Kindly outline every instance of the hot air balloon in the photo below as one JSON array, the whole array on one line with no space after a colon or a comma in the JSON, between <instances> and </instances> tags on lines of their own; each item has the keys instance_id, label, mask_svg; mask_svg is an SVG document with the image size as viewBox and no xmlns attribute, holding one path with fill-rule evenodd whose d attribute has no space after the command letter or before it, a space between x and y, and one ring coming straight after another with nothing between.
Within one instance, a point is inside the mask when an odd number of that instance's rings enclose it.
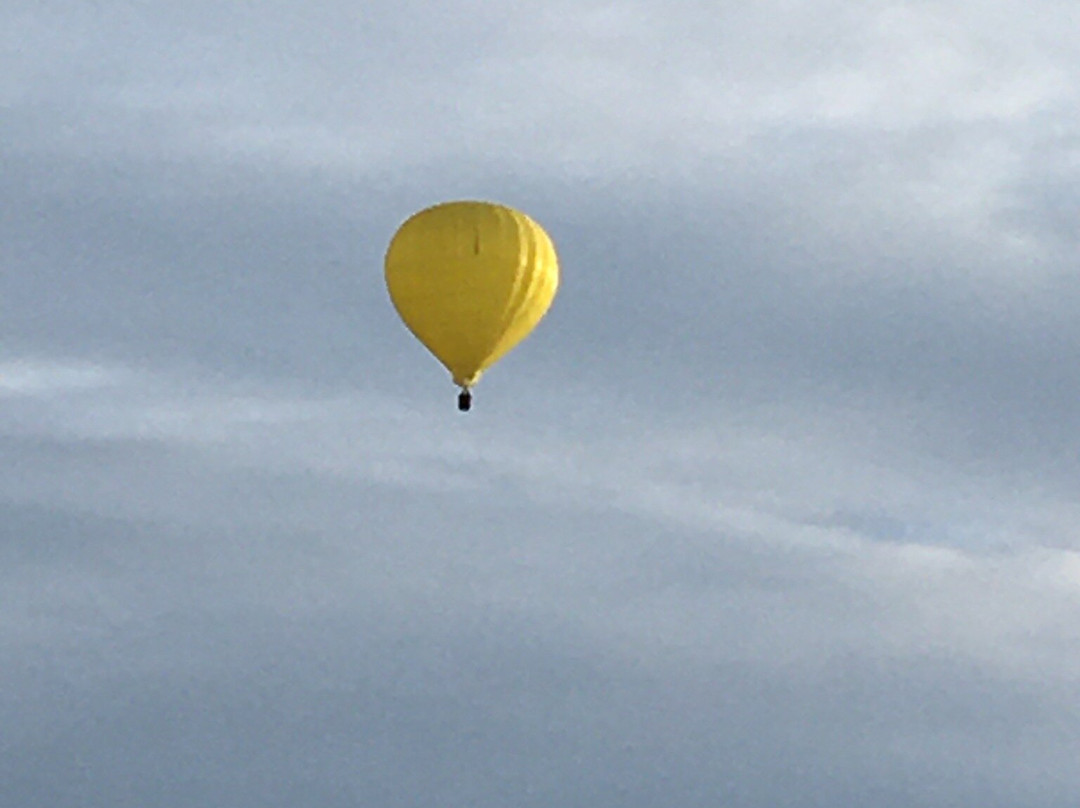
<instances>
[{"instance_id":1,"label":"hot air balloon","mask_svg":"<svg viewBox=\"0 0 1080 808\"><path fill-rule=\"evenodd\" d=\"M385 278L391 301L407 328L448 370L459 389L458 408L464 412L471 408L471 390L484 372L526 337L547 312L557 291L559 276L556 253L549 237L537 223L523 213L501 204L476 201L454 201L436 205L415 213L402 224L391 239L385 258Z\"/></svg>"}]
</instances>

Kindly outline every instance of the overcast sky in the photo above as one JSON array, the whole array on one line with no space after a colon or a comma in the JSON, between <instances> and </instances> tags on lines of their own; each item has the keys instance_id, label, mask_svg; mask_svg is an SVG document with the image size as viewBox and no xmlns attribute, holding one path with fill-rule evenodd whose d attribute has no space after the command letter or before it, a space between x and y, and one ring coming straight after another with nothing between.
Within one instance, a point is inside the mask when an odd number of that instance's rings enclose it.
<instances>
[{"instance_id":1,"label":"overcast sky","mask_svg":"<svg viewBox=\"0 0 1080 808\"><path fill-rule=\"evenodd\" d=\"M1080 275L1080 48L1072 2L804 2L394 0L233 3L7 0L0 7L0 751L0 805L56 808L322 806L876 808L1055 808L1080 804ZM382 256L396 226L419 207L455 198L493 199L524 209L552 234L563 268L559 298L537 332L484 377L469 416L457 413L450 378L398 322L383 285Z\"/></svg>"}]
</instances>

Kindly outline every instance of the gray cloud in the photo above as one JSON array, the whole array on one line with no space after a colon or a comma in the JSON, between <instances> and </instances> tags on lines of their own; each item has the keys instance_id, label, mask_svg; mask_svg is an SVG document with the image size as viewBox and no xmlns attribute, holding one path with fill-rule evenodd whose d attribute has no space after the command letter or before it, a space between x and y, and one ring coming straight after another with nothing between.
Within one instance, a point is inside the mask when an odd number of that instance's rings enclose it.
<instances>
[{"instance_id":1,"label":"gray cloud","mask_svg":"<svg viewBox=\"0 0 1080 808\"><path fill-rule=\"evenodd\" d=\"M1063 805L1075 800L1076 418L1074 234L1077 53L1063 3L1030 8L1005 0L974 8L955 3L728 7L702 3L386 4L265 4L7 3L0 12L0 335L0 561L0 801L16 804L413 804L436 801L482 805ZM532 212L555 236L564 270L561 296L541 329L483 381L475 417L457 419L445 375L394 319L381 282L381 255L395 225L420 205L459 195L499 198Z\"/></svg>"}]
</instances>

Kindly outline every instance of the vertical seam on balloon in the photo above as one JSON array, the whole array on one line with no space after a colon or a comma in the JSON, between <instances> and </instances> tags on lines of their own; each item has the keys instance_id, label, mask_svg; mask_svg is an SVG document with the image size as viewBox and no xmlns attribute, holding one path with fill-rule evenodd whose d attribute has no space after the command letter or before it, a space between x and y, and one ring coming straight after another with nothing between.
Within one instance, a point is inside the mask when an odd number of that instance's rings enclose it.
<instances>
[{"instance_id":1,"label":"vertical seam on balloon","mask_svg":"<svg viewBox=\"0 0 1080 808\"><path fill-rule=\"evenodd\" d=\"M526 241L527 251L522 265L527 278L522 278L523 282L517 291L516 299L508 310L503 326L502 335L491 355L496 359L506 354L510 349L524 338L525 334L520 333L519 325L522 311L528 308L528 304L535 296L547 275L547 263L545 255L541 255L545 239L541 234L537 225L526 217L520 222L527 235Z\"/></svg>"},{"instance_id":2,"label":"vertical seam on balloon","mask_svg":"<svg viewBox=\"0 0 1080 808\"><path fill-rule=\"evenodd\" d=\"M522 266L521 249L523 237L519 215L500 207L496 212L500 229L505 228L509 222L517 234L516 240L518 249L517 264L514 271L513 280L499 315L492 323L493 331L487 335L487 343L483 362L485 366L489 365L501 345L508 325L512 318L516 297L522 281Z\"/></svg>"},{"instance_id":3,"label":"vertical seam on balloon","mask_svg":"<svg viewBox=\"0 0 1080 808\"><path fill-rule=\"evenodd\" d=\"M508 332L514 323L523 305L527 301L533 280L536 276L535 267L535 235L531 222L518 215L512 219L518 232L518 241L519 245L514 283L500 319L498 336L493 345L489 357L496 357L504 353L504 344L507 340Z\"/></svg>"}]
</instances>

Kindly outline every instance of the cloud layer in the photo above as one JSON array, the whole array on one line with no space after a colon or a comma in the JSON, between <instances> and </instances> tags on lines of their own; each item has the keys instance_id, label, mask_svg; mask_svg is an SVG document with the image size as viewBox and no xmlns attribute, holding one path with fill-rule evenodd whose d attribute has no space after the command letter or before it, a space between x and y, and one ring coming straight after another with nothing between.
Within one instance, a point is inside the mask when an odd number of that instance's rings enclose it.
<instances>
[{"instance_id":1,"label":"cloud layer","mask_svg":"<svg viewBox=\"0 0 1080 808\"><path fill-rule=\"evenodd\" d=\"M58 805L702 805L1056 806L1075 802L1078 567L1075 219L1077 53L1065 4L917 5L634 3L371 3L361 8L326 0L306 5L8 3L0 13L0 270L0 446L0 803ZM483 381L474 414L458 419L445 375L394 319L381 282L381 256L394 226L421 204L463 195L496 198L525 207L553 233L564 272L560 297L541 329Z\"/></svg>"}]
</instances>

